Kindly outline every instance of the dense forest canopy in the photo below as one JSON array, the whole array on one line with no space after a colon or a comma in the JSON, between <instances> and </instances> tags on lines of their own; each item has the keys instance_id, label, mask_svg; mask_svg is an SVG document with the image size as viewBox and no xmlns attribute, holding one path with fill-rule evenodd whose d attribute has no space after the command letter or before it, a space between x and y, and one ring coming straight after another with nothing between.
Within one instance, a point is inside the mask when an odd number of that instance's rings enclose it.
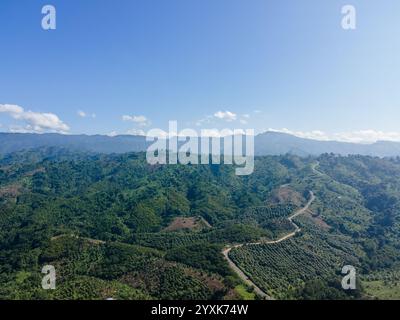
<instances>
[{"instance_id":1,"label":"dense forest canopy","mask_svg":"<svg viewBox=\"0 0 400 320\"><path fill-rule=\"evenodd\" d=\"M246 286L224 259L222 252L224 246L276 239L294 230L287 217L306 203L309 190L317 197L307 212L294 219L302 230L292 238L278 244L245 245L231 250L230 257L257 285L275 299L399 298L400 260L400 160L396 158L386 159L364 156L340 156L325 154L318 157L300 157L292 155L256 157L254 174L241 177L235 175L233 167L228 165L184 165L149 166L143 153L107 154L83 153L57 148L43 148L0 156L0 299L205 299L233 299L256 298L251 287ZM358 290L345 291L340 287L341 267L349 264L357 267ZM43 265L54 265L57 271L57 290L42 290Z\"/></svg>"}]
</instances>

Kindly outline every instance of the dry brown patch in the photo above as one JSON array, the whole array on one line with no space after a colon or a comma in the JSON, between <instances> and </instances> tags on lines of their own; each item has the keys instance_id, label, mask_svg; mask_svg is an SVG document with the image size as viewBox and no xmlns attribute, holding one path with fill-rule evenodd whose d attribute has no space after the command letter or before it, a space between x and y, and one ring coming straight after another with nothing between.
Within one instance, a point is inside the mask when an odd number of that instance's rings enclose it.
<instances>
[{"instance_id":1,"label":"dry brown patch","mask_svg":"<svg viewBox=\"0 0 400 320\"><path fill-rule=\"evenodd\" d=\"M300 193L294 190L289 186L281 186L281 187L273 191L271 198L271 202L278 204L287 204L289 203L299 207L305 202L305 200L301 195Z\"/></svg>"},{"instance_id":2,"label":"dry brown patch","mask_svg":"<svg viewBox=\"0 0 400 320\"><path fill-rule=\"evenodd\" d=\"M185 229L196 230L200 230L202 229L211 227L205 220L199 217L176 217L170 224L169 226L164 229L164 231L176 231Z\"/></svg>"},{"instance_id":3,"label":"dry brown patch","mask_svg":"<svg viewBox=\"0 0 400 320\"><path fill-rule=\"evenodd\" d=\"M5 187L0 187L0 196L5 197L10 197L15 198L21 194L21 186L17 184L13 184L15 185L3 186Z\"/></svg>"}]
</instances>

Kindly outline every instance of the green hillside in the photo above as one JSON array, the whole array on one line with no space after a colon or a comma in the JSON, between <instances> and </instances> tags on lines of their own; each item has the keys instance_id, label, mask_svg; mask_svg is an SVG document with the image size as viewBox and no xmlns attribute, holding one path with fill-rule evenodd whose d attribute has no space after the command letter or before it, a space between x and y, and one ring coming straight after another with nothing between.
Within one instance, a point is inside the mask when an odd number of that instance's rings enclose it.
<instances>
[{"instance_id":1,"label":"green hillside","mask_svg":"<svg viewBox=\"0 0 400 320\"><path fill-rule=\"evenodd\" d=\"M149 166L143 153L109 154L80 153L57 148L47 148L9 154L0 158L0 299L236 299L256 297L229 266L222 253L224 247L234 244L245 244L230 251L229 257L263 290L276 299L317 299L400 298L396 277L400 264L400 160L357 156L344 157L327 154L317 157L302 158L290 155L257 157L253 175L238 177L230 165L189 165ZM357 268L358 286L356 291L344 291L340 286L342 266L350 264ZM280 243L268 243L294 231L294 226L287 218L307 202L309 191L314 192L315 200L307 211L293 220L302 231ZM43 265L54 265L57 272L57 290L42 290ZM192 227L183 224L200 223L201 227ZM384 282L391 282L391 287L386 289Z\"/></svg>"}]
</instances>

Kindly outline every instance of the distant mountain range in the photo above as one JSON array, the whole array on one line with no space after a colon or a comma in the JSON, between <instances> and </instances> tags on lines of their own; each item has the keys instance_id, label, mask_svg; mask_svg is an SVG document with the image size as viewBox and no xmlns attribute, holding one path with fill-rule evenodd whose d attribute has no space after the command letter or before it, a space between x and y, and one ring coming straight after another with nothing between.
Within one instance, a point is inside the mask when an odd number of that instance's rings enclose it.
<instances>
[{"instance_id":1,"label":"distant mountain range","mask_svg":"<svg viewBox=\"0 0 400 320\"><path fill-rule=\"evenodd\" d=\"M319 155L325 153L332 153L342 155L356 154L383 157L391 157L400 156L400 142L380 141L370 144L362 144L332 141L323 141L300 138L289 134L272 132L268 132L257 135L255 139L255 150L257 155L277 155L289 153L302 156L315 155Z\"/></svg>"},{"instance_id":2,"label":"distant mountain range","mask_svg":"<svg viewBox=\"0 0 400 320\"><path fill-rule=\"evenodd\" d=\"M0 154L4 154L13 152L38 148L43 147L60 147L72 150L105 153L120 153L145 151L150 143L142 136L122 135L113 137L100 135L72 135L50 134L8 133L0 133ZM279 155L289 153L301 156L318 155L325 153L331 153L343 155L354 154L366 155L382 157L389 157L400 156L400 142L379 141L372 144L361 144L332 141L321 141L301 138L285 133L267 132L255 136L255 151L256 155Z\"/></svg>"}]
</instances>

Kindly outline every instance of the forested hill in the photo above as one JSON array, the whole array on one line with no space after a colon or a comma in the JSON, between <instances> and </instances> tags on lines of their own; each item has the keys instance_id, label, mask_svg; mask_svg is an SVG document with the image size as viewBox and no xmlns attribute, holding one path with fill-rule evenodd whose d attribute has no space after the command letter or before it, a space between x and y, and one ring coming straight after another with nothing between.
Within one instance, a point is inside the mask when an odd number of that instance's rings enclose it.
<instances>
[{"instance_id":1,"label":"forested hill","mask_svg":"<svg viewBox=\"0 0 400 320\"><path fill-rule=\"evenodd\" d=\"M113 137L100 135L91 136L87 135L34 134L24 133L0 133L0 154L3 154L42 147L60 147L75 151L83 151L103 153L116 153L137 152L146 151L151 142L146 142L146 138L142 136L121 135ZM343 155L355 154L384 157L391 157L400 156L400 143L394 142L381 141L371 144L360 144L330 141L320 141L300 138L285 133L269 132L255 136L255 153L258 155L283 155L288 153L302 156L315 155L320 155L324 153L331 153Z\"/></svg>"},{"instance_id":2,"label":"forested hill","mask_svg":"<svg viewBox=\"0 0 400 320\"><path fill-rule=\"evenodd\" d=\"M398 284L400 279L400 160L360 156L343 157L324 154L318 157L301 158L293 155L256 157L254 174L238 178L230 165L184 165L149 166L143 153L130 153L115 155L77 153L70 150L52 148L13 153L0 158L0 298L25 299L182 299L253 299L257 297L229 267L221 252L226 245L276 239L294 230L287 218L308 201L309 190L317 197L307 212L294 219L302 231L294 237L278 244L246 246L232 250L230 256L260 288L276 299L339 299L400 297ZM341 269L346 264L357 268L358 282L357 291L344 291L341 287ZM42 290L41 285L41 267L49 264L55 266L58 275L57 290Z\"/></svg>"}]
</instances>

